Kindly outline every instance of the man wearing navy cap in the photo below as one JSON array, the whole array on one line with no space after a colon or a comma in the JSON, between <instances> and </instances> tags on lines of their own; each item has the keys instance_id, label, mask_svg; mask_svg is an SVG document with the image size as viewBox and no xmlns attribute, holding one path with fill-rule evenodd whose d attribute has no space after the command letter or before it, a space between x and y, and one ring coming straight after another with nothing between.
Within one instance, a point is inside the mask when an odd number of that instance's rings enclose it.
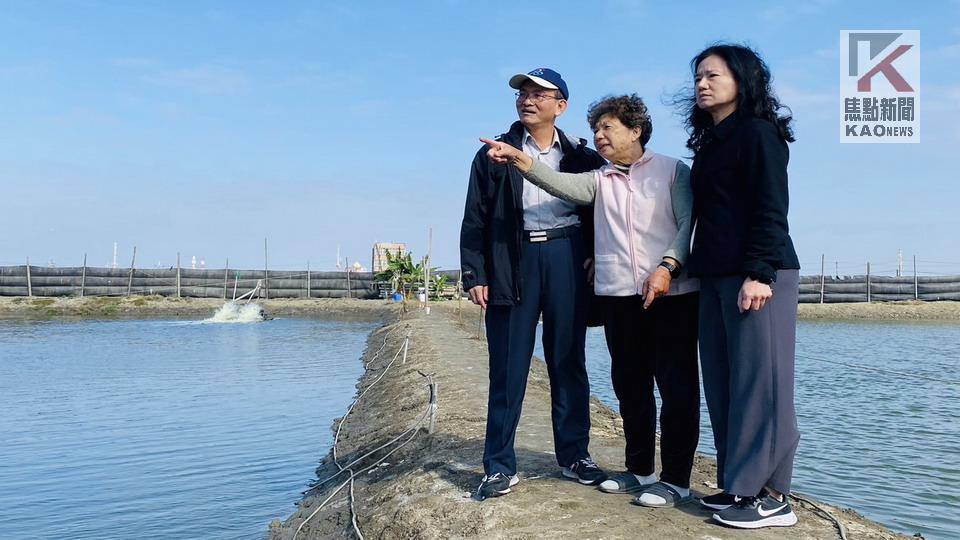
<instances>
[{"instance_id":1,"label":"man wearing navy cap","mask_svg":"<svg viewBox=\"0 0 960 540\"><path fill-rule=\"evenodd\" d=\"M473 158L461 234L461 261L464 288L475 303L487 309L486 320L490 369L486 437L483 461L485 474L476 495L481 499L507 494L518 481L514 444L539 320L543 317L543 350L550 380L555 451L563 476L591 486L602 482L607 476L589 457L589 388L584 354L588 285L583 262L592 255L592 210L554 197L525 180L515 168L488 162L485 146ZM556 170L573 173L594 170L606 164L602 157L586 146L586 140L569 137L555 127L556 119L566 110L569 91L560 74L546 67L513 76L508 85L517 90L515 106L520 120L497 139L515 147Z\"/></svg>"}]
</instances>

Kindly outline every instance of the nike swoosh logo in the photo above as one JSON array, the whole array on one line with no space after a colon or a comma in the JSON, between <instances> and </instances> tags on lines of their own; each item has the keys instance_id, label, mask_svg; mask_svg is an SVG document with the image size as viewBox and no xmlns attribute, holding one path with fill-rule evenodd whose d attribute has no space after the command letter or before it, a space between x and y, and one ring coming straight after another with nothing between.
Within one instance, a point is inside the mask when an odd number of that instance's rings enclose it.
<instances>
[{"instance_id":1,"label":"nike swoosh logo","mask_svg":"<svg viewBox=\"0 0 960 540\"><path fill-rule=\"evenodd\" d=\"M779 507L768 511L766 511L762 508L757 508L758 513L763 517L767 517L778 512L788 505L784 504Z\"/></svg>"}]
</instances>

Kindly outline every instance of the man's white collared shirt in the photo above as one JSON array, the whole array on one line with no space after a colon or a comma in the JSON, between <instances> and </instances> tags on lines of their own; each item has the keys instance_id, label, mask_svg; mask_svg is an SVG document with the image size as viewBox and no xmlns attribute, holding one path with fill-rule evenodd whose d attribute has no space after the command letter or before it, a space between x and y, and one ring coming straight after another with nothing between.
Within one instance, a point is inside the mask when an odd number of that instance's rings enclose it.
<instances>
[{"instance_id":1,"label":"man's white collared shirt","mask_svg":"<svg viewBox=\"0 0 960 540\"><path fill-rule=\"evenodd\" d=\"M528 181L524 178L522 199L523 205L523 221L525 230L545 230L570 226L579 224L580 220L575 211L576 205L553 196ZM563 154L560 143L558 131L554 129L553 140L547 150L542 151L532 136L524 129L522 149L529 156L535 160L541 161L552 169L558 171Z\"/></svg>"}]
</instances>

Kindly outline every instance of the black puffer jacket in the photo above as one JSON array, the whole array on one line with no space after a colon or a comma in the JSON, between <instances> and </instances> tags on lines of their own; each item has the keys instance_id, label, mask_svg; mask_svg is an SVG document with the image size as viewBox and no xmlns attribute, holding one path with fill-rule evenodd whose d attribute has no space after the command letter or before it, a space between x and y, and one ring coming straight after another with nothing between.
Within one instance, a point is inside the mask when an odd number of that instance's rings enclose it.
<instances>
[{"instance_id":1,"label":"black puffer jacket","mask_svg":"<svg viewBox=\"0 0 960 540\"><path fill-rule=\"evenodd\" d=\"M472 163L460 241L462 276L464 291L479 285L489 285L489 303L495 305L516 305L522 294L522 284L519 275L523 220L522 196L524 180L515 167L490 163L485 145L477 152ZM586 140L567 137L559 128L558 134L563 154L559 171L577 173L598 169L606 163L600 155L586 146ZM593 256L593 207L578 207L586 255ZM518 148L522 148L523 124L515 122L507 132L497 139Z\"/></svg>"}]
</instances>

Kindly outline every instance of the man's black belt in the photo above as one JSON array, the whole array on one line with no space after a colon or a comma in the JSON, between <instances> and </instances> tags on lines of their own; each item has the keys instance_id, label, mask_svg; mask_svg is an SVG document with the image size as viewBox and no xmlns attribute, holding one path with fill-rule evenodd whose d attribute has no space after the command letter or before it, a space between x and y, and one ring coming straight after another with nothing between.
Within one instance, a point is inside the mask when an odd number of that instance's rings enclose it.
<instances>
[{"instance_id":1,"label":"man's black belt","mask_svg":"<svg viewBox=\"0 0 960 540\"><path fill-rule=\"evenodd\" d=\"M555 239L569 237L579 233L580 229L579 225L574 225L565 227L551 229L538 231L523 231L523 236L526 241L533 243L544 242Z\"/></svg>"}]
</instances>

